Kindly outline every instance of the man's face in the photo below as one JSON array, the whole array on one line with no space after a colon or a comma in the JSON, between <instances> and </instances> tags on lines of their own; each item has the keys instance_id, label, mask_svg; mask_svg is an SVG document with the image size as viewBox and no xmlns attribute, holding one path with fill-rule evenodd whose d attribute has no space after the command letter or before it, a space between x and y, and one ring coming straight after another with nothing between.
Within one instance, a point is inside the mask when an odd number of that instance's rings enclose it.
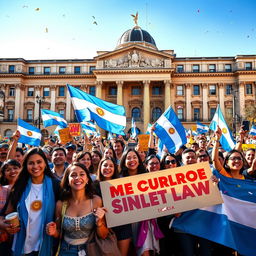
<instances>
[{"instance_id":1,"label":"man's face","mask_svg":"<svg viewBox=\"0 0 256 256\"><path fill-rule=\"evenodd\" d=\"M59 166L64 165L65 161L66 161L66 157L63 151L61 150L57 150L53 152L52 157L52 161L54 165Z\"/></svg>"},{"instance_id":2,"label":"man's face","mask_svg":"<svg viewBox=\"0 0 256 256\"><path fill-rule=\"evenodd\" d=\"M5 161L7 156L8 150L8 148L7 147L3 147L1 148L0 149L0 157L1 161Z\"/></svg>"},{"instance_id":3,"label":"man's face","mask_svg":"<svg viewBox=\"0 0 256 256\"><path fill-rule=\"evenodd\" d=\"M197 160L195 152L188 152L182 155L182 161L184 165L186 165L193 164L197 162Z\"/></svg>"},{"instance_id":4,"label":"man's face","mask_svg":"<svg viewBox=\"0 0 256 256\"><path fill-rule=\"evenodd\" d=\"M66 150L67 154L67 158L70 159L72 159L73 155L75 152L75 150L74 149L70 147L71 148L67 148Z\"/></svg>"},{"instance_id":5,"label":"man's face","mask_svg":"<svg viewBox=\"0 0 256 256\"><path fill-rule=\"evenodd\" d=\"M199 139L198 145L199 143L199 148L205 148L206 146L206 141L202 139L200 141Z\"/></svg>"},{"instance_id":6,"label":"man's face","mask_svg":"<svg viewBox=\"0 0 256 256\"><path fill-rule=\"evenodd\" d=\"M116 154L118 155L122 154L123 150L122 146L120 142L115 142L113 146L113 148Z\"/></svg>"}]
</instances>

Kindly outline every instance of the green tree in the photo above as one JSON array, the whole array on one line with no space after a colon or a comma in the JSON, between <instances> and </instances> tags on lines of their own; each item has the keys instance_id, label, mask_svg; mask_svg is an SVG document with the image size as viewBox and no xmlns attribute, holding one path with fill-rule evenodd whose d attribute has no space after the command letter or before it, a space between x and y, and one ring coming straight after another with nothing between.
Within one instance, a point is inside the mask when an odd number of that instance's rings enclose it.
<instances>
[{"instance_id":1,"label":"green tree","mask_svg":"<svg viewBox=\"0 0 256 256\"><path fill-rule=\"evenodd\" d=\"M250 121L252 123L256 122L256 105L250 104L251 105L247 105L244 110L245 115L245 119Z\"/></svg>"}]
</instances>

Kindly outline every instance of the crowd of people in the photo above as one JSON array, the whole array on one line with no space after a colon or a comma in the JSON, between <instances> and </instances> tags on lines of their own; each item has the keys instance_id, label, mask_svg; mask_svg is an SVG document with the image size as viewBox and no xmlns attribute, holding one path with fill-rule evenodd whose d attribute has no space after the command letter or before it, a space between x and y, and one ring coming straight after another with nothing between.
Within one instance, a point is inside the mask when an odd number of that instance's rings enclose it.
<instances>
[{"instance_id":1,"label":"crowd of people","mask_svg":"<svg viewBox=\"0 0 256 256\"><path fill-rule=\"evenodd\" d=\"M0 208L1 212L0 223L0 255L12 255L16 256L27 255L31 256L70 255L86 255L89 236L94 231L100 239L105 239L110 231L107 226L105 216L107 209L103 206L100 182L118 178L131 176L203 162L209 162L211 168L215 169L225 176L236 179L256 179L256 170L255 149L250 148L243 153L242 144L247 139L245 131L241 130L235 148L229 152L224 152L219 142L222 132L220 128L210 137L203 134L194 138L190 138L190 143L181 147L174 155L165 148L161 156L158 155L157 140L154 135L154 126L150 131L149 147L147 152L140 150L140 146L135 139L126 140L121 136L109 140L94 136L84 136L65 145L60 144L54 137L49 139L47 144L41 147L18 148L19 130L15 133L9 142L0 144ZM117 245L122 256L135 255L141 256L160 255L187 256L200 255L204 256L217 255L235 255L233 249L217 244L203 238L194 236L169 227L169 223L173 217L178 218L178 214L118 226L111 228L117 239ZM18 212L19 218L19 226L13 225L4 217L13 212ZM136 147L128 145L130 141L137 143Z\"/></svg>"}]
</instances>

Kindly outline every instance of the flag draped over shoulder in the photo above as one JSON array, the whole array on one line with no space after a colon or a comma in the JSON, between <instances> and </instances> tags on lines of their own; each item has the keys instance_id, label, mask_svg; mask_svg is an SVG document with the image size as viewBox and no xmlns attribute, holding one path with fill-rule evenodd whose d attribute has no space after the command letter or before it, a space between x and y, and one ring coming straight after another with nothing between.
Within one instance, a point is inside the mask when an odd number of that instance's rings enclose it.
<instances>
[{"instance_id":1,"label":"flag draped over shoulder","mask_svg":"<svg viewBox=\"0 0 256 256\"><path fill-rule=\"evenodd\" d=\"M209 131L209 127L206 125L199 122L197 122L197 131L199 134L206 133Z\"/></svg>"},{"instance_id":2,"label":"flag draped over shoulder","mask_svg":"<svg viewBox=\"0 0 256 256\"><path fill-rule=\"evenodd\" d=\"M155 133L166 147L170 153L174 153L178 151L181 146L187 143L187 140L185 130L174 111L170 106L160 117L156 122L155 125Z\"/></svg>"},{"instance_id":3,"label":"flag draped over shoulder","mask_svg":"<svg viewBox=\"0 0 256 256\"><path fill-rule=\"evenodd\" d=\"M19 118L18 119L17 129L20 133L20 137L18 141L18 142L35 146L39 146L41 141L41 133L39 129L33 126Z\"/></svg>"},{"instance_id":4,"label":"flag draped over shoulder","mask_svg":"<svg viewBox=\"0 0 256 256\"><path fill-rule=\"evenodd\" d=\"M219 126L222 131L222 135L220 139L221 146L222 146L225 151L230 151L235 147L235 143L231 133L226 122L222 113L219 104L213 118L209 127L211 130L215 131L217 130L217 126Z\"/></svg>"},{"instance_id":5,"label":"flag draped over shoulder","mask_svg":"<svg viewBox=\"0 0 256 256\"><path fill-rule=\"evenodd\" d=\"M126 121L125 110L123 106L122 106L107 102L91 95L83 91L69 85L67 85L71 98L72 102L77 118L79 122L94 120L99 127L107 131L115 133L125 135L124 130L126 126Z\"/></svg>"},{"instance_id":6,"label":"flag draped over shoulder","mask_svg":"<svg viewBox=\"0 0 256 256\"><path fill-rule=\"evenodd\" d=\"M44 109L41 110L41 111L44 127L50 127L48 126L58 125L63 128L66 128L67 126L67 122L62 116L62 115L56 112L50 110Z\"/></svg>"},{"instance_id":7,"label":"flag draped over shoulder","mask_svg":"<svg viewBox=\"0 0 256 256\"><path fill-rule=\"evenodd\" d=\"M256 136L256 126L254 125L253 124L250 130L249 135L251 135Z\"/></svg>"},{"instance_id":8,"label":"flag draped over shoulder","mask_svg":"<svg viewBox=\"0 0 256 256\"><path fill-rule=\"evenodd\" d=\"M255 220L256 206L256 182L249 180L241 180L224 177L216 171L213 173L220 179L219 186L224 203L217 205L186 212L182 214L179 218L175 219L172 225L173 227L185 232L219 243L236 250L241 254L247 256L256 256L256 244L255 240L256 234L256 224Z\"/></svg>"}]
</instances>

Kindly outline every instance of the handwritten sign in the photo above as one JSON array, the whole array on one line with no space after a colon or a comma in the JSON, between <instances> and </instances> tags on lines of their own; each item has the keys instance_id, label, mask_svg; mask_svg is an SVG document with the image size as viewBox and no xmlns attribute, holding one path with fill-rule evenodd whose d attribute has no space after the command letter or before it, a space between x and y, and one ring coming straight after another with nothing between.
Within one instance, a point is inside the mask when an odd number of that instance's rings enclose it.
<instances>
[{"instance_id":1,"label":"handwritten sign","mask_svg":"<svg viewBox=\"0 0 256 256\"><path fill-rule=\"evenodd\" d=\"M62 144L65 144L71 141L72 139L71 134L70 136L69 128L63 128L65 129L61 129L57 132L59 132L60 139Z\"/></svg>"},{"instance_id":2,"label":"handwritten sign","mask_svg":"<svg viewBox=\"0 0 256 256\"><path fill-rule=\"evenodd\" d=\"M112 227L168 215L198 208L222 203L222 199L219 191L217 187L211 180L212 173L208 162L196 164L149 173L137 175L106 181L100 183L104 207L107 207L106 219L108 227Z\"/></svg>"},{"instance_id":3,"label":"handwritten sign","mask_svg":"<svg viewBox=\"0 0 256 256\"><path fill-rule=\"evenodd\" d=\"M70 135L73 136L80 136L81 134L81 128L80 123L69 123L69 127Z\"/></svg>"},{"instance_id":4,"label":"handwritten sign","mask_svg":"<svg viewBox=\"0 0 256 256\"><path fill-rule=\"evenodd\" d=\"M146 134L140 134L139 136L138 134L139 146L139 151L146 151L148 150L148 146L150 135Z\"/></svg>"}]
</instances>

